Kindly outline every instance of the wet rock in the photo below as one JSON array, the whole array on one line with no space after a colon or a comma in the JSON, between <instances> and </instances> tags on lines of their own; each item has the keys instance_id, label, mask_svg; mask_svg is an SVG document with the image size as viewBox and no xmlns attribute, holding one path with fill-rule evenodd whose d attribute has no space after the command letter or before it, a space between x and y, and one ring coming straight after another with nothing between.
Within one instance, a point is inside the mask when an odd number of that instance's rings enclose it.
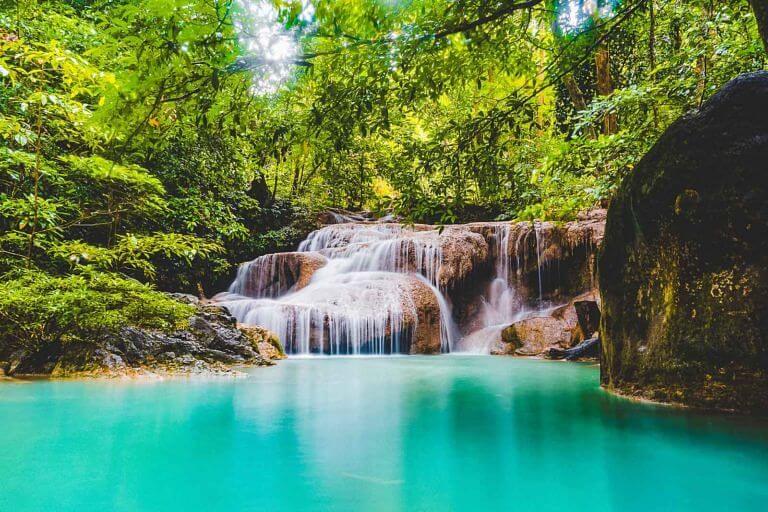
<instances>
[{"instance_id":1,"label":"wet rock","mask_svg":"<svg viewBox=\"0 0 768 512\"><path fill-rule=\"evenodd\" d=\"M599 262L603 314L601 323L602 351L602 385L619 391L655 399L716 408L763 412L768 410L768 212L768 72L740 75L705 103L702 108L673 124L621 185L609 209L604 242Z\"/></svg>"},{"instance_id":2,"label":"wet rock","mask_svg":"<svg viewBox=\"0 0 768 512\"><path fill-rule=\"evenodd\" d=\"M240 266L232 291L234 293L248 297L275 297L291 291L297 291L307 286L316 271L326 265L327 261L326 257L316 252L286 252L265 255Z\"/></svg>"},{"instance_id":3,"label":"wet rock","mask_svg":"<svg viewBox=\"0 0 768 512\"><path fill-rule=\"evenodd\" d=\"M596 303L593 292L581 295L565 305L547 310L516 322L505 328L501 334L501 344L497 344L492 350L492 354L503 355L517 355L530 356L543 354L551 347L561 348L565 349L576 345L586 339L579 325L577 312L575 304L585 302Z\"/></svg>"},{"instance_id":4,"label":"wet rock","mask_svg":"<svg viewBox=\"0 0 768 512\"><path fill-rule=\"evenodd\" d=\"M555 347L550 347L545 353L545 357L558 360L561 359L565 359L571 361L587 358L591 359L599 357L600 346L599 337L595 337L585 340L574 347L569 349L563 349Z\"/></svg>"},{"instance_id":5,"label":"wet rock","mask_svg":"<svg viewBox=\"0 0 768 512\"><path fill-rule=\"evenodd\" d=\"M439 235L441 258L440 268L437 277L437 285L444 290L455 289L464 286L468 277L488 262L489 253L487 241L480 235L460 226L449 226Z\"/></svg>"},{"instance_id":6,"label":"wet rock","mask_svg":"<svg viewBox=\"0 0 768 512\"><path fill-rule=\"evenodd\" d=\"M260 326L250 326L243 324L238 324L238 328L249 337L252 347L263 357L270 360L286 359L285 351L276 334Z\"/></svg>"},{"instance_id":7,"label":"wet rock","mask_svg":"<svg viewBox=\"0 0 768 512\"><path fill-rule=\"evenodd\" d=\"M99 376L106 375L115 376L124 374L128 367L122 357L103 348L96 347L90 344L79 344L75 346L69 346L64 350L50 373L50 377L59 378L73 376Z\"/></svg>"},{"instance_id":8,"label":"wet rock","mask_svg":"<svg viewBox=\"0 0 768 512\"><path fill-rule=\"evenodd\" d=\"M600 317L601 315L597 300L577 300L573 302L580 331L583 338L591 338L599 329Z\"/></svg>"},{"instance_id":9,"label":"wet rock","mask_svg":"<svg viewBox=\"0 0 768 512\"><path fill-rule=\"evenodd\" d=\"M192 305L197 305L201 303L200 298L190 294L182 293L169 293L168 295L177 300L184 303Z\"/></svg>"},{"instance_id":10,"label":"wet rock","mask_svg":"<svg viewBox=\"0 0 768 512\"><path fill-rule=\"evenodd\" d=\"M410 349L411 354L439 354L441 350L441 311L437 296L429 286L421 280L410 277L406 282L405 286L409 289L408 298L406 322L406 329L413 333Z\"/></svg>"}]
</instances>

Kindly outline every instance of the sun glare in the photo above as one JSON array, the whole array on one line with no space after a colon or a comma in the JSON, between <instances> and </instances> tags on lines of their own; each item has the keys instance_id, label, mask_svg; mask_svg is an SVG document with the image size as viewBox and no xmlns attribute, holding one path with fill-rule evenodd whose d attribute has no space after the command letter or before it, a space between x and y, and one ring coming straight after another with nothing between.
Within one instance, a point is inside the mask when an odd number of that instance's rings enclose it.
<instances>
[{"instance_id":1,"label":"sun glare","mask_svg":"<svg viewBox=\"0 0 768 512\"><path fill-rule=\"evenodd\" d=\"M288 29L280 18L278 10L268 1L260 0L237 0L238 9L234 17L234 24L243 53L243 61L247 64L253 75L253 92L260 94L271 94L277 92L293 75L295 64L300 54L297 30ZM307 24L314 18L314 7L309 0L304 0L299 19Z\"/></svg>"}]
</instances>

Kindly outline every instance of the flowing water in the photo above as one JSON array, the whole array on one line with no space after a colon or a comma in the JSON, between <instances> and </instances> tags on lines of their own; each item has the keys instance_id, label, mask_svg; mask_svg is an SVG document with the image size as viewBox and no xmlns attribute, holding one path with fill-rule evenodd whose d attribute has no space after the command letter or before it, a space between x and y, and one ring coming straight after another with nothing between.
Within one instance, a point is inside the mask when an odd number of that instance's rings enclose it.
<instances>
[{"instance_id":1,"label":"flowing water","mask_svg":"<svg viewBox=\"0 0 768 512\"><path fill-rule=\"evenodd\" d=\"M326 511L342 512L455 511L763 511L768 500L768 422L738 417L711 415L632 402L608 395L598 387L598 368L588 365L488 357L442 356L422 357L289 359L272 368L250 370L247 378L184 379L160 381L56 381L0 382L0 510L17 512L58 511Z\"/></svg>"},{"instance_id":2,"label":"flowing water","mask_svg":"<svg viewBox=\"0 0 768 512\"><path fill-rule=\"evenodd\" d=\"M437 283L442 257L438 229L415 229L388 223L349 223L328 226L312 233L298 248L299 252L327 259L327 263L316 271L307 285L300 289L286 284L285 255L267 255L241 266L228 294L217 297L241 322L263 326L275 332L291 354L328 353L334 355L408 353L408 340L413 337L420 306L415 300L416 290L423 283L435 297L440 309L440 341L442 352L451 352L456 335L449 302Z\"/></svg>"},{"instance_id":3,"label":"flowing water","mask_svg":"<svg viewBox=\"0 0 768 512\"><path fill-rule=\"evenodd\" d=\"M340 355L408 353L419 326L416 319L425 308L423 287L427 287L439 307L441 352L488 354L506 326L533 312L517 294L530 236L534 237L538 275L538 310L543 307L542 293L541 228L538 222L529 230L517 230L516 239L512 239L513 225L509 223L492 223L489 239L491 270L484 278L488 280L486 290L477 298L481 305L478 317L472 321L474 329L462 336L455 322L449 293L441 275L446 259L441 231L431 226L410 226L381 222L347 222L350 218L334 213L339 224L332 224L311 233L298 247L298 252L266 255L242 265L227 293L215 297L242 322L263 326L277 333L290 354L322 353ZM319 266L306 281L299 283L305 264L311 260ZM465 255L455 249L451 252L449 266Z\"/></svg>"}]
</instances>

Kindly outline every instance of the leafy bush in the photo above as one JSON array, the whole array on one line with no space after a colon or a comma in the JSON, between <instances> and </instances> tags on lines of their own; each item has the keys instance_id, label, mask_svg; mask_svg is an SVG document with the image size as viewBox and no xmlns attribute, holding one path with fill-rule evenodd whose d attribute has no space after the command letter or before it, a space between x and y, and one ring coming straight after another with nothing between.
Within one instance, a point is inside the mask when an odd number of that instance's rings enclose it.
<instances>
[{"instance_id":1,"label":"leafy bush","mask_svg":"<svg viewBox=\"0 0 768 512\"><path fill-rule=\"evenodd\" d=\"M56 276L38 271L25 271L12 278L0 282L0 352L18 348L36 349L48 343L89 342L99 342L107 334L129 325L138 327L168 331L183 327L194 308L155 290L151 286L111 273L88 271L62 276Z\"/></svg>"}]
</instances>

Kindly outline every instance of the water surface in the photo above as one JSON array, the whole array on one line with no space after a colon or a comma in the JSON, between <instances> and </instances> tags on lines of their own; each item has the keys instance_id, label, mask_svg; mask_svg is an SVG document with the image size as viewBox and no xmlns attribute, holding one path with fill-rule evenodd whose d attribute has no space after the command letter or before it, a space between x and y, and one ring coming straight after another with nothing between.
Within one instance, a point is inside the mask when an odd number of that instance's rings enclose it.
<instances>
[{"instance_id":1,"label":"water surface","mask_svg":"<svg viewBox=\"0 0 768 512\"><path fill-rule=\"evenodd\" d=\"M0 511L162 511L166 510L317 511L616 511L703 510L764 511L768 500L768 422L694 412L627 401L604 393L598 387L598 370L595 366L508 358L441 356L431 357L289 359L272 368L250 370L247 379L177 379L162 381L70 381L0 382Z\"/></svg>"}]
</instances>

